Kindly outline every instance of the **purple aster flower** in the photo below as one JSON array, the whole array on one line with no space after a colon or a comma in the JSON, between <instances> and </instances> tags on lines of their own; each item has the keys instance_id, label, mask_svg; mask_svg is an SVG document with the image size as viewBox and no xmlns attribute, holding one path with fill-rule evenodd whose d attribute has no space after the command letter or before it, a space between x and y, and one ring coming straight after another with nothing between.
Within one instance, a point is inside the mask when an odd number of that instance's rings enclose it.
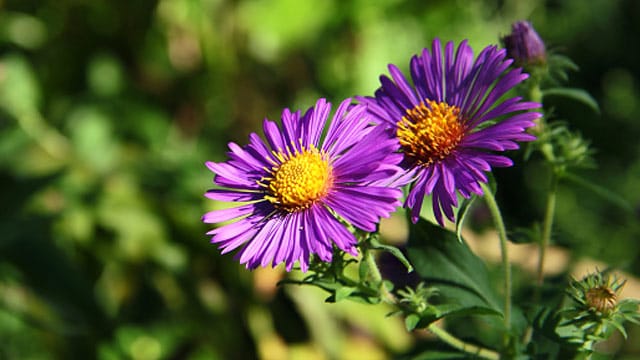
<instances>
[{"instance_id":1,"label":"purple aster flower","mask_svg":"<svg viewBox=\"0 0 640 360\"><path fill-rule=\"evenodd\" d=\"M360 102L368 105L368 109L380 123L385 124L393 129L404 153L403 168L414 177L404 206L412 209L412 222L417 222L425 195L432 195L433 210L436 220L443 225L443 213L449 220L454 221L453 207L458 205L457 193L468 198L474 193L480 196L483 192L479 182L488 182L486 174L493 167L512 166L510 158L495 153L519 148L516 141L530 141L536 139L524 130L534 125L534 120L542 115L526 111L540 107L537 103L521 101L520 97L502 99L503 94L528 77L518 69L509 68L513 60L505 58L505 51L492 46L485 48L474 61L473 51L464 40L455 51L453 42L448 42L443 50L438 39L433 42L431 51L424 49L421 55L412 57L410 64L411 85L395 65L388 65L391 77L381 76L381 86L376 92L374 97L358 97Z\"/></svg>"},{"instance_id":2,"label":"purple aster flower","mask_svg":"<svg viewBox=\"0 0 640 360\"><path fill-rule=\"evenodd\" d=\"M530 23L526 21L519 21L512 24L512 33L502 38L502 41L507 52L507 56L515 60L517 64L524 65L531 65L544 64L546 61L546 49L543 41Z\"/></svg>"},{"instance_id":3,"label":"purple aster flower","mask_svg":"<svg viewBox=\"0 0 640 360\"><path fill-rule=\"evenodd\" d=\"M358 104L352 106L350 98L341 103L333 117L327 124L332 106L322 98L302 116L300 111L292 113L286 108L282 114L282 128L265 118L263 125L266 142L253 132L250 136L248 146L242 147L230 142L229 160L221 163L207 162L207 167L215 173L214 183L220 187L208 191L205 196L214 200L243 202L239 207L209 212L202 217L205 223L218 223L230 220L236 220L208 232L223 254L242 247L236 257L250 269L284 262L288 271L298 262L302 272L308 269L310 255L314 254L322 261L331 262L334 246L352 255L357 255L357 239L346 227L345 222L368 232L374 232L381 217L387 217L400 205L399 198L402 194L400 189L386 186L389 179L403 170L396 165L402 160L397 142L391 134L383 128L371 125L365 106ZM326 136L321 136L326 125Z\"/></svg>"}]
</instances>

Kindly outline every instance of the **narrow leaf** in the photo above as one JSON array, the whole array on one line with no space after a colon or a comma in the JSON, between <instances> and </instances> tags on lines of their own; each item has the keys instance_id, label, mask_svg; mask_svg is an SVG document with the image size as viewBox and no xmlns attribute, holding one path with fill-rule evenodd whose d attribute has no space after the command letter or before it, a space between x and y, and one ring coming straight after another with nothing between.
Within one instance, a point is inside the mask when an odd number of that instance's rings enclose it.
<instances>
[{"instance_id":1,"label":"narrow leaf","mask_svg":"<svg viewBox=\"0 0 640 360\"><path fill-rule=\"evenodd\" d=\"M630 213L635 213L633 208L629 202L619 195L602 186L593 183L581 177L569 172L565 172L563 175L563 179L569 180L575 184L579 185L586 189L591 191L595 194L624 210Z\"/></svg>"},{"instance_id":2,"label":"narrow leaf","mask_svg":"<svg viewBox=\"0 0 640 360\"><path fill-rule=\"evenodd\" d=\"M377 239L371 239L371 248L373 249L386 251L398 259L406 268L408 273L414 270L410 262L402 252L401 250L393 246L380 243Z\"/></svg>"},{"instance_id":3,"label":"narrow leaf","mask_svg":"<svg viewBox=\"0 0 640 360\"><path fill-rule=\"evenodd\" d=\"M442 318L456 316L483 315L490 315L502 317L502 313L494 309L484 306L471 306L461 303L455 303L455 300L452 295L456 289L446 288L443 286L438 286L444 288L443 292L448 292L449 300L454 302L449 304L443 304L435 306L431 309L421 314L420 320L416 327L421 328L425 328L432 323ZM467 296L464 292L461 296Z\"/></svg>"},{"instance_id":4,"label":"narrow leaf","mask_svg":"<svg viewBox=\"0 0 640 360\"><path fill-rule=\"evenodd\" d=\"M477 197L474 195L467 199L464 199L462 203L458 209L456 217L456 234L458 241L462 242L463 241L461 233L464 225L464 221L466 220L466 216L472 204Z\"/></svg>"},{"instance_id":5,"label":"narrow leaf","mask_svg":"<svg viewBox=\"0 0 640 360\"><path fill-rule=\"evenodd\" d=\"M569 98L585 104L598 113L600 112L599 106L597 102L589 93L582 89L576 88L552 88L543 90L543 97L552 96L559 96Z\"/></svg>"},{"instance_id":6,"label":"narrow leaf","mask_svg":"<svg viewBox=\"0 0 640 360\"><path fill-rule=\"evenodd\" d=\"M626 331L623 325L615 321L612 321L611 324L621 333L625 340L626 340L628 336Z\"/></svg>"}]
</instances>

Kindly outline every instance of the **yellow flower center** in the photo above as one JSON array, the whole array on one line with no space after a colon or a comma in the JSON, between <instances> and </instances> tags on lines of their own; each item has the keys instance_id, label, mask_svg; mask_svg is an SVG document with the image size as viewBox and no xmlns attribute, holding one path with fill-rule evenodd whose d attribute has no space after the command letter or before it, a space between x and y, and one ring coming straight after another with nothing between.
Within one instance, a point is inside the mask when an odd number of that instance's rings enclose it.
<instances>
[{"instance_id":1,"label":"yellow flower center","mask_svg":"<svg viewBox=\"0 0 640 360\"><path fill-rule=\"evenodd\" d=\"M397 136L405 154L411 158L419 165L427 166L448 156L458 145L463 137L465 129L459 117L460 109L443 102L438 102L426 100L428 106L423 102L406 112L405 116L398 122Z\"/></svg>"},{"instance_id":2,"label":"yellow flower center","mask_svg":"<svg viewBox=\"0 0 640 360\"><path fill-rule=\"evenodd\" d=\"M272 177L263 178L260 183L268 189L265 198L278 208L289 212L293 212L308 208L314 203L326 196L333 184L333 177L332 168L325 155L314 148L290 155L280 153L274 154L282 163L271 169Z\"/></svg>"}]
</instances>

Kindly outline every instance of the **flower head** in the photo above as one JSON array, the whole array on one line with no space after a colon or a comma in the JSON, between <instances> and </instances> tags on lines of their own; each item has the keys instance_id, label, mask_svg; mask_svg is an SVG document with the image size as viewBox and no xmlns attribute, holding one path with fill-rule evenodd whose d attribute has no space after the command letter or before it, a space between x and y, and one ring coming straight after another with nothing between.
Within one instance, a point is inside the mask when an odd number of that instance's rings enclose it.
<instances>
[{"instance_id":1,"label":"flower head","mask_svg":"<svg viewBox=\"0 0 640 360\"><path fill-rule=\"evenodd\" d=\"M205 196L214 200L243 202L240 206L228 209L212 211L202 216L205 223L218 223L230 220L236 220L208 232L224 254L240 247L237 257L248 268L286 263L287 272L298 262L303 271L307 270L310 256L314 254L322 261L331 261L334 246L355 256L357 239L345 226L345 222L366 231L375 231L380 217L387 217L399 205L400 189L386 186L389 179L402 170L395 165L401 161L401 155L397 154L398 143L384 129L370 125L365 105L351 105L350 99L343 101L329 122L330 104L321 99L303 115L299 112L283 111L281 128L265 118L263 125L266 142L253 132L250 136L249 145L242 147L230 142L229 160L221 163L207 162L207 167L215 173L214 183L220 187L208 191ZM326 136L321 136L329 120Z\"/></svg>"},{"instance_id":2,"label":"flower head","mask_svg":"<svg viewBox=\"0 0 640 360\"><path fill-rule=\"evenodd\" d=\"M517 64L523 66L544 64L546 61L546 49L543 41L530 23L526 21L519 21L512 24L512 33L502 38L502 41L507 51L507 56L515 60Z\"/></svg>"},{"instance_id":3,"label":"flower head","mask_svg":"<svg viewBox=\"0 0 640 360\"><path fill-rule=\"evenodd\" d=\"M480 183L489 181L485 173L493 167L512 166L510 158L494 153L518 148L517 141L530 141L536 138L524 131L534 125L534 120L542 115L527 111L541 106L536 103L523 101L519 98L502 99L503 94L528 77L519 69L510 68L512 60L506 58L505 51L492 46L485 48L474 61L473 50L463 41L455 52L453 42L448 42L443 50L438 39L433 42L431 51L424 49L421 55L414 56L410 63L411 85L395 64L388 65L391 77L381 76L381 86L376 92L374 97L359 97L360 102L367 104L369 110L378 121L393 129L404 153L403 167L414 179L404 206L412 209L412 221L417 222L425 195L432 195L433 210L437 221L443 225L443 214L453 222L454 216L452 208L458 205L457 193L468 198L472 193L483 195Z\"/></svg>"},{"instance_id":4,"label":"flower head","mask_svg":"<svg viewBox=\"0 0 640 360\"><path fill-rule=\"evenodd\" d=\"M557 329L557 333L564 334L568 341L580 345L580 351L591 353L596 342L608 339L617 330L626 338L624 323L628 321L638 324L640 323L639 301L631 298L621 299L620 294L626 282L625 280L620 281L617 276L607 272L596 271L587 275L580 280L572 278L566 292L573 301L566 307L560 310L559 314L563 320Z\"/></svg>"},{"instance_id":5,"label":"flower head","mask_svg":"<svg viewBox=\"0 0 640 360\"><path fill-rule=\"evenodd\" d=\"M596 272L587 275L581 280L571 279L570 286L568 290L569 295L580 309L588 312L605 316L610 314L615 309L618 304L618 296L627 281L621 281L614 275L607 274L600 272Z\"/></svg>"}]
</instances>

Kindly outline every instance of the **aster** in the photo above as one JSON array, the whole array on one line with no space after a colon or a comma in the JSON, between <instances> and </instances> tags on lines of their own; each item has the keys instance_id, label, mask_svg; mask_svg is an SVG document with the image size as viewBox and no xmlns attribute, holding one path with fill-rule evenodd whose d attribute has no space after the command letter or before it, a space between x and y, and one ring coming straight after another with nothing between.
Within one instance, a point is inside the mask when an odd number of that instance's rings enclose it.
<instances>
[{"instance_id":1,"label":"aster","mask_svg":"<svg viewBox=\"0 0 640 360\"><path fill-rule=\"evenodd\" d=\"M374 232L381 217L388 217L400 204L401 189L388 186L388 179L401 170L397 165L403 158L397 153L398 145L390 133L379 127L371 126L365 105L351 104L351 99L344 100L330 118L331 104L321 99L302 116L300 111L293 113L288 109L283 109L281 126L267 119L262 123L266 142L255 133L250 134L248 145L241 147L233 142L229 144L229 160L219 163L207 161L206 166L215 173L214 182L218 187L207 191L205 197L220 201L242 202L240 206L207 212L202 218L205 223L231 222L218 227L207 233L223 254L241 248L235 257L249 269L284 263L289 272L297 261L301 270L306 272L312 254L324 262L330 262L335 247L356 257L357 238L347 229L348 224L367 232Z\"/></svg>"},{"instance_id":2,"label":"aster","mask_svg":"<svg viewBox=\"0 0 640 360\"><path fill-rule=\"evenodd\" d=\"M537 65L545 63L547 57L545 44L530 22L526 21L518 21L512 24L512 32L508 35L503 37L502 41L507 52L507 56L515 60L517 64L524 66L529 65Z\"/></svg>"},{"instance_id":3,"label":"aster","mask_svg":"<svg viewBox=\"0 0 640 360\"><path fill-rule=\"evenodd\" d=\"M420 55L413 56L410 62L411 85L396 65L389 64L390 78L384 75L380 76L381 86L372 97L357 97L361 103L368 105L368 110L378 122L394 131L404 156L402 167L412 176L410 190L404 205L411 210L411 221L417 222L425 195L432 195L433 214L440 225L444 223L443 213L447 219L454 221L453 208L458 205L458 193L467 199L473 194L482 195L483 191L480 184L489 182L486 174L494 167L507 167L513 164L512 160L498 152L517 149L518 142L535 140L535 137L525 132L541 114L528 111L540 107L538 103L521 101L520 97L502 98L508 91L529 76L520 69L510 67L513 61L507 58L505 50L492 46L484 48L475 60L473 51L465 39L455 50L453 42L447 43L443 50L439 40L434 39L431 50L425 48Z\"/></svg>"}]
</instances>

